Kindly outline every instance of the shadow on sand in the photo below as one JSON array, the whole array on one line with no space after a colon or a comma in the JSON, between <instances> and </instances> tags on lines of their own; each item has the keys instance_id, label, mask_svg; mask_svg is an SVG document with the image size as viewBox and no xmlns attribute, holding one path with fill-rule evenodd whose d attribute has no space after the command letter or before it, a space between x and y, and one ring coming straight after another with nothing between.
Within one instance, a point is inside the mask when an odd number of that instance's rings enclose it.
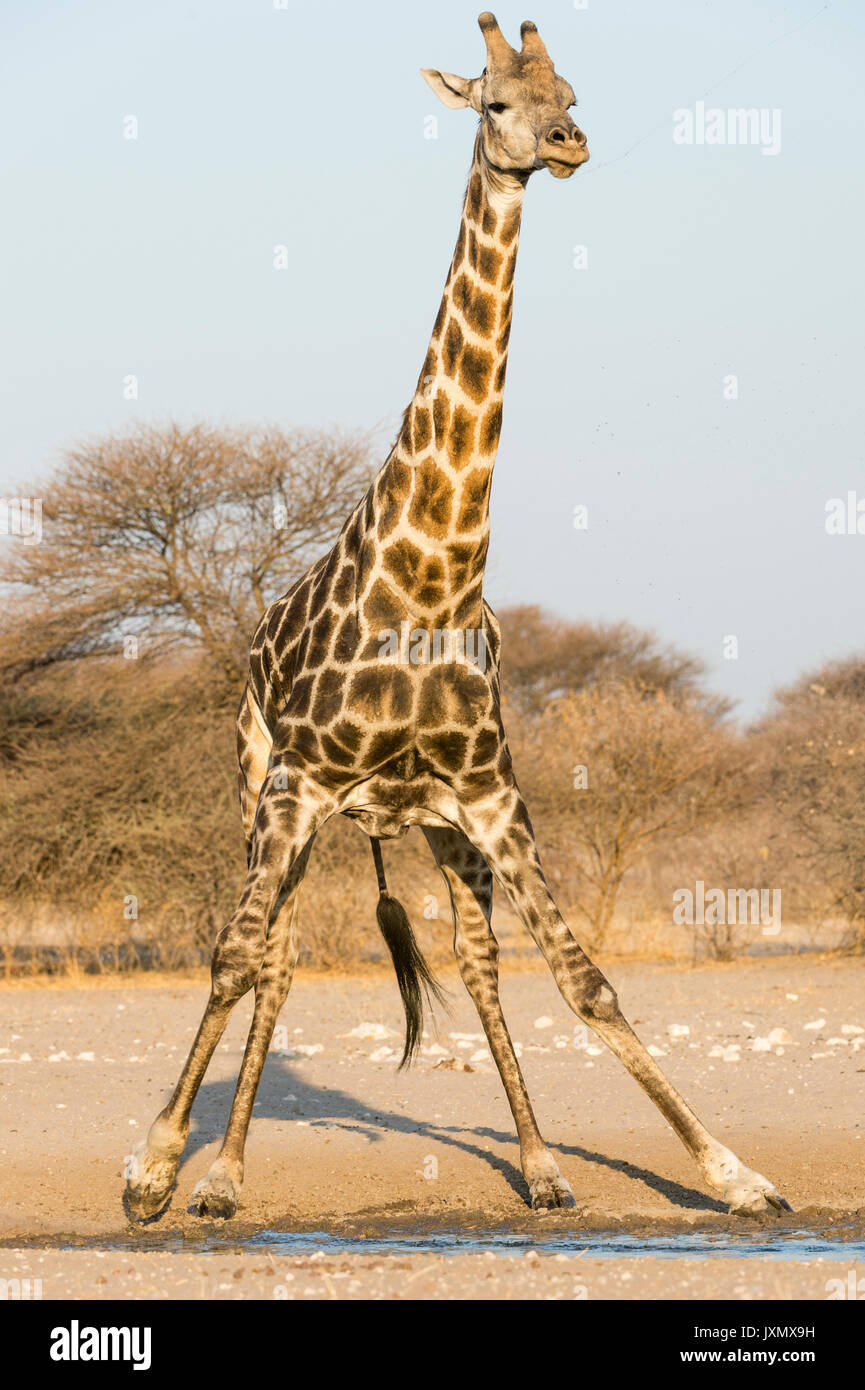
<instances>
[{"instance_id":1,"label":"shadow on sand","mask_svg":"<svg viewBox=\"0 0 865 1390\"><path fill-rule=\"evenodd\" d=\"M481 1161L503 1178L527 1208L529 1191L517 1163L490 1151L479 1141L491 1141L518 1150L515 1133L480 1125L471 1129L439 1124L381 1107L374 1107L343 1090L319 1087L311 1083L290 1061L270 1053L261 1081L251 1125L264 1118L285 1121L303 1120L311 1128L336 1128L363 1136L371 1145L381 1142L388 1132L411 1134L452 1147ZM620 1173L662 1195L675 1207L697 1212L726 1213L726 1204L706 1194L623 1159L611 1157L578 1145L549 1143L550 1151ZM222 1139L235 1089L235 1080L203 1083L194 1108L191 1132L180 1170L179 1181L188 1162L199 1150ZM315 1139L310 1138L310 1152L314 1152Z\"/></svg>"}]
</instances>

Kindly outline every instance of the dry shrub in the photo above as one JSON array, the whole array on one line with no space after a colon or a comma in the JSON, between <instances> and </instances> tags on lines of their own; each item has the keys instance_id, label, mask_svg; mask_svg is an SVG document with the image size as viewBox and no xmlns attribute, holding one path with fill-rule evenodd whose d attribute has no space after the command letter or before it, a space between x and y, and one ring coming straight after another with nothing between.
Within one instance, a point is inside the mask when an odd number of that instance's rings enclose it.
<instances>
[{"instance_id":1,"label":"dry shrub","mask_svg":"<svg viewBox=\"0 0 865 1390\"><path fill-rule=\"evenodd\" d=\"M514 742L516 767L544 849L552 847L553 878L572 886L572 902L585 921L592 948L604 946L624 882L652 852L730 813L743 796L744 768L734 735L719 725L713 712L690 698L673 702L658 692L647 692L629 681L618 681L554 701L539 720L520 721Z\"/></svg>"},{"instance_id":2,"label":"dry shrub","mask_svg":"<svg viewBox=\"0 0 865 1390\"><path fill-rule=\"evenodd\" d=\"M0 860L7 915L28 913L35 904L49 907L71 936L74 921L87 916L94 960L101 961L113 953L121 964L151 963L170 968L200 961L242 879L243 849L235 798L231 712L213 701L206 671L191 662L167 673L142 663L101 661L70 675L59 694L55 679L43 678L4 703L0 749L5 755L3 802L0 806Z\"/></svg>"},{"instance_id":3,"label":"dry shrub","mask_svg":"<svg viewBox=\"0 0 865 1390\"><path fill-rule=\"evenodd\" d=\"M801 882L807 879L811 901L841 915L848 925L846 945L852 950L865 951L865 676L865 663L860 660L833 665L780 695L776 712L753 734L753 743L764 769L766 801L773 815L777 838Z\"/></svg>"}]
</instances>

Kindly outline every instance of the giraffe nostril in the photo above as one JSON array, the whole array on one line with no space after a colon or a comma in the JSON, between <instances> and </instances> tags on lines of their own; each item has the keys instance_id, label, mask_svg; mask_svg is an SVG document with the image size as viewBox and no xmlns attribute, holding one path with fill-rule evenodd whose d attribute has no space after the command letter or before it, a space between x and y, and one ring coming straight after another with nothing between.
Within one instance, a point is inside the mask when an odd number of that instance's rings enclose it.
<instances>
[{"instance_id":1,"label":"giraffe nostril","mask_svg":"<svg viewBox=\"0 0 865 1390\"><path fill-rule=\"evenodd\" d=\"M548 139L551 142L562 143L566 143L567 136L562 128L556 128L549 132Z\"/></svg>"}]
</instances>

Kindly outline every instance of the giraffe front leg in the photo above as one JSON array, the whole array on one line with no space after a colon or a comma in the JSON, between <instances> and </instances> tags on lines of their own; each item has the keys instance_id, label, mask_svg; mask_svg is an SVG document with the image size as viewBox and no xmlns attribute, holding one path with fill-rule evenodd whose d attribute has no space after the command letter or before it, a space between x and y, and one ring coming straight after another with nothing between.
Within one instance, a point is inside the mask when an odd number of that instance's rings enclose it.
<instances>
[{"instance_id":1,"label":"giraffe front leg","mask_svg":"<svg viewBox=\"0 0 865 1390\"><path fill-rule=\"evenodd\" d=\"M128 1216L135 1221L152 1221L164 1211L174 1190L179 1161L188 1139L191 1107L236 1001L253 986L261 957L237 936L233 918L218 939L213 955L211 995L189 1057L170 1102L152 1124L146 1138L126 1160L124 1204ZM247 863L251 852L251 836L258 796L267 772L270 743L253 697L247 685L237 719L238 766L242 820L247 844Z\"/></svg>"},{"instance_id":2,"label":"giraffe front leg","mask_svg":"<svg viewBox=\"0 0 865 1390\"><path fill-rule=\"evenodd\" d=\"M296 928L298 885L279 909L268 936L264 959L255 987L255 1007L229 1123L220 1152L205 1175L193 1189L188 1209L191 1214L223 1219L233 1215L239 1202L244 1173L244 1146L255 1096L277 1018L290 990L298 953Z\"/></svg>"},{"instance_id":3,"label":"giraffe front leg","mask_svg":"<svg viewBox=\"0 0 865 1390\"><path fill-rule=\"evenodd\" d=\"M276 1020L290 988L297 954L294 924L297 893L307 865L315 833L332 812L335 803L305 776L296 776L292 781L286 767L275 763L262 792L252 837L249 875L238 913L243 937L256 943L259 961L255 981L255 1007L227 1129L220 1151L206 1175L195 1185L188 1208L192 1214L222 1219L233 1216L238 1204L244 1176L244 1148L253 1105Z\"/></svg>"},{"instance_id":4,"label":"giraffe front leg","mask_svg":"<svg viewBox=\"0 0 865 1390\"><path fill-rule=\"evenodd\" d=\"M743 1164L735 1155L708 1132L645 1049L622 1014L613 988L575 940L553 901L542 872L529 816L515 783L511 781L495 797L480 804L460 797L463 829L485 858L548 962L562 996L575 1013L600 1036L663 1113L697 1163L708 1185L721 1194L733 1212L750 1215L791 1208L768 1179Z\"/></svg>"},{"instance_id":5,"label":"giraffe front leg","mask_svg":"<svg viewBox=\"0 0 865 1390\"><path fill-rule=\"evenodd\" d=\"M459 831L425 828L425 834L448 887L454 919L454 949L461 976L476 1007L512 1111L520 1144L521 1166L529 1191L533 1209L549 1209L574 1206L574 1194L540 1135L527 1089L501 1008L498 987L498 945L490 924L492 905L492 875L485 859Z\"/></svg>"},{"instance_id":6,"label":"giraffe front leg","mask_svg":"<svg viewBox=\"0 0 865 1390\"><path fill-rule=\"evenodd\" d=\"M253 985L258 968L254 954L250 951L246 970L240 968L231 922L218 939L213 958L211 994L201 1024L179 1081L170 1101L151 1126L146 1138L126 1161L124 1207L130 1219L139 1222L154 1220L165 1211L174 1190L179 1161L188 1139L191 1108L213 1053L223 1033L234 1004Z\"/></svg>"},{"instance_id":7,"label":"giraffe front leg","mask_svg":"<svg viewBox=\"0 0 865 1390\"><path fill-rule=\"evenodd\" d=\"M124 1206L130 1218L141 1222L155 1219L164 1211L174 1191L178 1165L188 1138L191 1108L215 1049L223 1033L234 1004L257 983L266 943L245 933L246 918L240 908L218 937L213 956L211 996L181 1077L169 1103L152 1124L146 1138L127 1161ZM287 903L280 914L290 911Z\"/></svg>"}]
</instances>

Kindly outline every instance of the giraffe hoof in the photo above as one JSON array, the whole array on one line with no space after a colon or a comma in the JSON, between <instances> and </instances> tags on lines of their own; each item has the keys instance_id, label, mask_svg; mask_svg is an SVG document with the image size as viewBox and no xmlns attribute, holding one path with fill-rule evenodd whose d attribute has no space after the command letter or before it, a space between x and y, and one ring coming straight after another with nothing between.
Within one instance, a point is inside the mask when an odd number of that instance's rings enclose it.
<instances>
[{"instance_id":1,"label":"giraffe hoof","mask_svg":"<svg viewBox=\"0 0 865 1390\"><path fill-rule=\"evenodd\" d=\"M575 1199L571 1188L567 1181L560 1175L552 1177L537 1177L530 1184L530 1196L532 1210L538 1210L569 1209L575 1207Z\"/></svg>"},{"instance_id":2,"label":"giraffe hoof","mask_svg":"<svg viewBox=\"0 0 865 1390\"><path fill-rule=\"evenodd\" d=\"M770 1186L766 1189L757 1189L738 1194L730 1201L729 1214L744 1215L754 1217L793 1211L792 1207L777 1191L774 1187Z\"/></svg>"},{"instance_id":3,"label":"giraffe hoof","mask_svg":"<svg viewBox=\"0 0 865 1390\"><path fill-rule=\"evenodd\" d=\"M127 1159L126 1170L127 1181L123 1196L124 1210L131 1221L138 1223L153 1221L161 1215L169 1203L176 1184L177 1158L159 1157L149 1153L145 1142Z\"/></svg>"},{"instance_id":4,"label":"giraffe hoof","mask_svg":"<svg viewBox=\"0 0 865 1390\"><path fill-rule=\"evenodd\" d=\"M770 1181L760 1174L748 1169L742 1169L737 1176L726 1188L724 1196L728 1203L730 1214L743 1215L759 1218L768 1214L777 1214L783 1211L792 1212L791 1206L778 1192Z\"/></svg>"},{"instance_id":5,"label":"giraffe hoof","mask_svg":"<svg viewBox=\"0 0 865 1390\"><path fill-rule=\"evenodd\" d=\"M188 1210L190 1214L213 1219L227 1219L233 1216L237 1210L240 1194L240 1184L235 1182L229 1175L224 1173L208 1173L193 1189Z\"/></svg>"}]
</instances>

